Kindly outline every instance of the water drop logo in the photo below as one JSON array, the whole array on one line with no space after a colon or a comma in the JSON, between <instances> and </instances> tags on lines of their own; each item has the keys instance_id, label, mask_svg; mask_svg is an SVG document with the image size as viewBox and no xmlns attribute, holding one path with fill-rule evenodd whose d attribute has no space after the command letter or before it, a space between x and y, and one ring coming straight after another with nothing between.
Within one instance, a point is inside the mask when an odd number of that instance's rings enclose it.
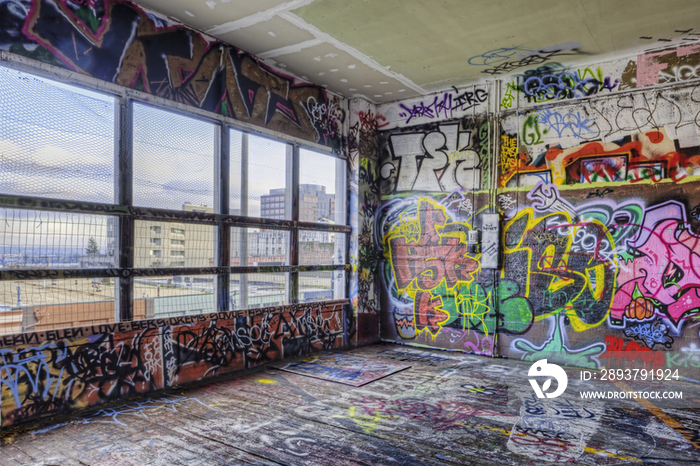
<instances>
[{"instance_id":1,"label":"water drop logo","mask_svg":"<svg viewBox=\"0 0 700 466\"><path fill-rule=\"evenodd\" d=\"M568 384L568 378L565 371L559 366L555 364L549 364L545 358L534 363L528 371L529 381L538 398L555 398L563 394ZM557 381L557 387L555 391L547 393L553 378ZM536 379L531 377L548 377L541 387Z\"/></svg>"}]
</instances>

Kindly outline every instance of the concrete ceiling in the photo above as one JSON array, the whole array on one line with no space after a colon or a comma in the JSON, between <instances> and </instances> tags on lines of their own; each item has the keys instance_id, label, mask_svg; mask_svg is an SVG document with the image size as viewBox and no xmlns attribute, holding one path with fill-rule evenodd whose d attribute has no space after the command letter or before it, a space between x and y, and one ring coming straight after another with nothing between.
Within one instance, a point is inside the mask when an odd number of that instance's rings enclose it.
<instances>
[{"instance_id":1,"label":"concrete ceiling","mask_svg":"<svg viewBox=\"0 0 700 466\"><path fill-rule=\"evenodd\" d=\"M689 44L700 40L700 9L695 2L686 0L548 0L539 2L502 0L301 0L134 0L138 4L170 17L256 55L268 63L346 97L362 97L376 104L425 94L490 78L517 74L545 63L580 64L598 62L614 56L680 44Z\"/></svg>"}]
</instances>

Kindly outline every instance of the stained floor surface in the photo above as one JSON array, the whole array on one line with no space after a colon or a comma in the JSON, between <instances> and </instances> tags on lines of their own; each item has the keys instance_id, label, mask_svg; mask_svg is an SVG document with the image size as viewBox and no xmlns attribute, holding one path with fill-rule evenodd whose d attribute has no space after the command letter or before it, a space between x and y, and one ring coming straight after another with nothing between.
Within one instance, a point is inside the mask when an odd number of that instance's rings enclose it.
<instances>
[{"instance_id":1,"label":"stained floor surface","mask_svg":"<svg viewBox=\"0 0 700 466\"><path fill-rule=\"evenodd\" d=\"M526 376L531 363L390 345L381 345L345 352L367 362L398 362L411 367L360 387L355 387L269 368L185 390L168 392L55 421L59 424L28 425L2 431L0 465L341 465L536 465L568 462L593 465L671 465L700 463L700 385L686 382L581 382L579 370L567 369L569 380L566 392L558 398L541 400L535 396ZM674 391L683 393L683 400L581 399L581 390L603 392L646 391Z\"/></svg>"}]
</instances>

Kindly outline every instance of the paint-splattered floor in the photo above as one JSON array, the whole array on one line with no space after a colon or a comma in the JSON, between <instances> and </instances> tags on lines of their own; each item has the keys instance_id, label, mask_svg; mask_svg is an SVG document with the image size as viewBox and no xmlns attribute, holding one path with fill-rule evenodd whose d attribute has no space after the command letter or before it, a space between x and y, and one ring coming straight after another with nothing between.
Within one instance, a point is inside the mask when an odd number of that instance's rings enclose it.
<instances>
[{"instance_id":1,"label":"paint-splattered floor","mask_svg":"<svg viewBox=\"0 0 700 466\"><path fill-rule=\"evenodd\" d=\"M580 390L620 392L629 388L623 384L580 382L578 370L567 370L570 384L560 398L541 400L535 397L527 378L529 363L388 345L353 350L347 353L378 362L399 362L412 367L359 387L355 387L269 368L185 390L170 392L70 418L53 420L60 425L28 425L19 430L3 430L0 465L279 465L425 465L465 464L536 465L569 462L584 464L624 465L631 464L668 465L700 463L700 385L682 382L626 383L634 389L683 391L683 401L582 400Z\"/></svg>"}]
</instances>

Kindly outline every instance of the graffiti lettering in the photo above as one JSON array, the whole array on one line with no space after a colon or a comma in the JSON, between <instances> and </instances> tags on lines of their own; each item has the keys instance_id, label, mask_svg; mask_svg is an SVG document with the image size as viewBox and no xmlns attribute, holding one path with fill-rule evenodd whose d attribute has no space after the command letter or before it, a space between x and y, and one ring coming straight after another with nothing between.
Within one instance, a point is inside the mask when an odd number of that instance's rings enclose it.
<instances>
[{"instance_id":1,"label":"graffiti lettering","mask_svg":"<svg viewBox=\"0 0 700 466\"><path fill-rule=\"evenodd\" d=\"M398 173L392 175L395 179L395 191L399 192L412 190L446 192L463 189L467 190L476 189L482 185L481 160L478 153L472 149L472 132L459 132L459 125L441 125L439 131L427 133L393 134L388 138L393 158L399 162Z\"/></svg>"},{"instance_id":2,"label":"graffiti lettering","mask_svg":"<svg viewBox=\"0 0 700 466\"><path fill-rule=\"evenodd\" d=\"M435 96L431 102L426 103L422 101L409 107L402 103L398 105L405 111L398 115L406 119L404 123L409 124L413 118L425 117L431 119L453 119L455 111L463 112L483 102L487 99L488 95L487 91L480 89L475 89L475 92L467 91L461 94L457 93L453 98L452 92L446 92L439 96Z\"/></svg>"},{"instance_id":3,"label":"graffiti lettering","mask_svg":"<svg viewBox=\"0 0 700 466\"><path fill-rule=\"evenodd\" d=\"M547 107L538 113L538 122L546 126L548 130L553 130L557 133L558 137L562 137L567 130L575 137L581 137L582 132L591 132L589 126L593 119L582 119L580 112L563 114L553 111Z\"/></svg>"}]
</instances>

